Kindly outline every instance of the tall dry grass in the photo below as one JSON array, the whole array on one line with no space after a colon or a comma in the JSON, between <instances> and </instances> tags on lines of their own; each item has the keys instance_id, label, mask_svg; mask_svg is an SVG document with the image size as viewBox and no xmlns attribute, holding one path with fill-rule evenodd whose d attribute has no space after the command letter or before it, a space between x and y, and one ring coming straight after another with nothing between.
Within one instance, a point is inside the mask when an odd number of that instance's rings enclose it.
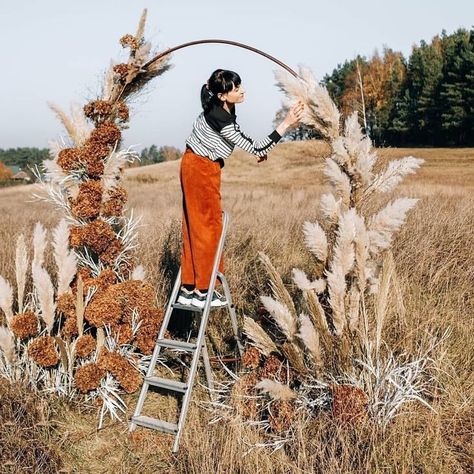
<instances>
[{"instance_id":1,"label":"tall dry grass","mask_svg":"<svg viewBox=\"0 0 474 474\"><path fill-rule=\"evenodd\" d=\"M383 149L378 152L382 158L390 159L413 155L427 160L416 176L407 178L397 191L402 195L421 197L420 201L395 239L393 251L403 297L403 307L391 301L383 336L396 351L415 348L429 330L440 334L450 327L452 333L438 350L440 389L431 402L435 413L413 403L385 431L368 423L356 427L340 425L329 417L321 416L309 426L298 424L295 441L284 450L274 452L255 450L244 456L250 440L257 441L251 428L223 423L208 425L210 414L196 404L192 406L179 453L176 457L170 456L170 437L139 429L130 439L125 424L116 423L96 432L94 409L58 403L49 416L48 429L42 435L45 442L58 446L66 472L99 472L282 473L294 472L309 473L458 473L474 471L474 350L471 337L474 311L474 253L472 242L474 235L474 149ZM230 212L232 220L225 250L225 270L240 316L254 313L260 305L259 296L266 292L267 277L258 262L257 251L264 251L292 290L291 270L295 267L311 272L311 260L303 242L302 223L317 220L318 198L325 190L321 170L328 149L320 142L278 144L267 162L258 165L244 152L236 152L223 169L223 207ZM163 305L179 263L181 197L178 177L179 161L127 170L125 184L130 194L129 206L143 216L139 256ZM14 281L15 236L22 232L29 236L35 221L40 220L48 227L55 226L61 216L42 203L27 203L32 187L24 186L0 190L0 210L3 220L0 229L0 273ZM210 323L209 333L214 353L229 353L230 324L213 317ZM172 399L150 401L150 409L170 411L174 407ZM206 399L206 393L198 388L194 393L195 400ZM45 265L50 270L54 264L53 255L47 253ZM215 372L218 377L225 377L216 364ZM130 397L128 406L135 406Z\"/></svg>"}]
</instances>

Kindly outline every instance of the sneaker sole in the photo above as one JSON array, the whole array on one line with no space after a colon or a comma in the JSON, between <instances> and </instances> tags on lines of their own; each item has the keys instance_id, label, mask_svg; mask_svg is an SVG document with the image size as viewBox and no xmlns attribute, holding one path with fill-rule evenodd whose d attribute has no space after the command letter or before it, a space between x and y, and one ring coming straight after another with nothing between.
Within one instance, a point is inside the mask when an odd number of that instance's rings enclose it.
<instances>
[{"instance_id":1,"label":"sneaker sole","mask_svg":"<svg viewBox=\"0 0 474 474\"><path fill-rule=\"evenodd\" d=\"M178 298L177 301L178 304L187 305L191 305L193 300L190 298L188 299L181 296L181 297Z\"/></svg>"}]
</instances>

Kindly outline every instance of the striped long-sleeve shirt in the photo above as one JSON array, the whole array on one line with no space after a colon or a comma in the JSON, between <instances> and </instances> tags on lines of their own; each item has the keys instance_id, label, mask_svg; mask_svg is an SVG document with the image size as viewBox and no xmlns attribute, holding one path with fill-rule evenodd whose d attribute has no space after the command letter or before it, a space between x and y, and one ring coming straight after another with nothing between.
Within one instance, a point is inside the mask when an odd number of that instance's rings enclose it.
<instances>
[{"instance_id":1,"label":"striped long-sleeve shirt","mask_svg":"<svg viewBox=\"0 0 474 474\"><path fill-rule=\"evenodd\" d=\"M194 122L192 131L189 137L187 138L186 143L196 154L209 157L212 161L223 160L230 156L235 146L259 157L265 156L276 144L281 139L281 135L275 130L262 140L256 141L241 131L239 125L236 121L235 108L230 113L218 106L213 106L210 111L201 113Z\"/></svg>"}]
</instances>

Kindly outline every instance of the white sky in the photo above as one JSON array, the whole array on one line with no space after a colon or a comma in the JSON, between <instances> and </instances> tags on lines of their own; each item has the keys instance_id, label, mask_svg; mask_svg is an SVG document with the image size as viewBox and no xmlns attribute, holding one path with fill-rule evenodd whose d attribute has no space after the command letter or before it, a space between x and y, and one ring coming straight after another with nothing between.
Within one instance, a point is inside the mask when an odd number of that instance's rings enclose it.
<instances>
[{"instance_id":1,"label":"white sky","mask_svg":"<svg viewBox=\"0 0 474 474\"><path fill-rule=\"evenodd\" d=\"M370 0L300 0L296 1L270 0L211 1L207 0L142 1L132 0L0 0L0 43L2 47L0 74L0 148L23 146L46 147L49 139L59 137L65 133L46 103L51 100L67 111L71 102L83 104L96 96L102 75L111 59L118 61L124 55L118 41L123 34L135 32L142 9L148 8L146 37L162 50L192 40L212 38L228 39L248 44L269 53L295 69L300 62L309 66L318 79L331 72L336 65L359 54L369 55L386 45L408 56L412 45L423 39L427 41L444 29L450 34L461 26L470 29L474 23L474 0L400 0L396 1ZM238 121L245 132L255 138L262 138L272 130L272 120L283 98L274 84L273 70L279 66L251 52L227 45L199 45L175 52L172 61L174 68L153 82L148 93L133 105L130 127L125 133L125 145L173 145L183 149L194 119L201 111L199 89L215 68L233 69L240 74L247 92L245 102L237 106Z\"/></svg>"}]
</instances>

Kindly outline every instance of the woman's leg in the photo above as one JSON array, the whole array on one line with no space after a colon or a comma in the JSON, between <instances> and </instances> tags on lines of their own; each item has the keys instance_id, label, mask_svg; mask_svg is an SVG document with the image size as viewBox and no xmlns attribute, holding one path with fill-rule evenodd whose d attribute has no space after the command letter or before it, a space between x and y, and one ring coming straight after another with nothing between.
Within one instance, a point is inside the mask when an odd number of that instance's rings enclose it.
<instances>
[{"instance_id":1,"label":"woman's leg","mask_svg":"<svg viewBox=\"0 0 474 474\"><path fill-rule=\"evenodd\" d=\"M194 275L194 283L197 288L204 289L208 288L215 256L222 230L222 215L220 190L221 180L221 169L219 164L188 151L183 158L181 170L181 181L183 193L184 206L183 232L186 228L186 234L183 233L183 251L184 263L188 261L188 255L190 252ZM221 258L219 271L223 272L223 259ZM184 280L184 273L182 283L189 283ZM191 276L190 272L185 276Z\"/></svg>"}]
</instances>

